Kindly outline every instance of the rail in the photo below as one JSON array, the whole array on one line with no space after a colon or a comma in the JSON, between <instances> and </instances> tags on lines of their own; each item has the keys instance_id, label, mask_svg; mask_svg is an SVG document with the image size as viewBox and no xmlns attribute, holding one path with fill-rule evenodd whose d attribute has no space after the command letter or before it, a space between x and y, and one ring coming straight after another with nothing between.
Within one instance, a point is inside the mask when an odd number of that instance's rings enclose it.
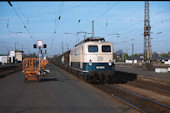
<instances>
[{"instance_id":1,"label":"rail","mask_svg":"<svg viewBox=\"0 0 170 113\"><path fill-rule=\"evenodd\" d=\"M113 85L115 84L103 84L105 85L97 84L91 84L94 86L112 95L112 97L114 97L124 103L128 105L141 112L146 113L170 113L170 107L166 105L160 103L148 98L137 94L124 89L116 86ZM85 79L83 78L79 78L81 79L85 81ZM77 77L78 76L74 75L75 76Z\"/></svg>"},{"instance_id":2,"label":"rail","mask_svg":"<svg viewBox=\"0 0 170 113\"><path fill-rule=\"evenodd\" d=\"M170 111L170 107L166 105L160 103L148 98L137 94L129 91L125 89L121 88L120 87L108 84L103 85L105 86L97 86L100 88L108 92L108 88L110 90L109 93L111 92L113 97L114 97L129 105L138 110L141 112L146 113L153 113L158 112L156 113L161 112L159 113L165 112L169 113Z\"/></svg>"}]
</instances>

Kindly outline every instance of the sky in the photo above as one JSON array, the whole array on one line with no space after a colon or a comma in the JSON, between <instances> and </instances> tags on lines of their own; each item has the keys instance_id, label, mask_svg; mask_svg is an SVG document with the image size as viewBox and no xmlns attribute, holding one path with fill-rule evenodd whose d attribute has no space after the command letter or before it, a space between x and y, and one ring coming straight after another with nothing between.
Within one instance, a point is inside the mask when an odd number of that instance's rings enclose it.
<instances>
[{"instance_id":1,"label":"sky","mask_svg":"<svg viewBox=\"0 0 170 113\"><path fill-rule=\"evenodd\" d=\"M91 36L92 28L92 21L94 21L94 32L95 37L104 37L106 41L112 42L114 46L114 51L122 50L130 55L132 54L132 43L134 43L134 53L143 53L144 45L144 1L63 1L48 1L36 1L38 2L30 1L24 1L16 2L12 1L11 3L13 7L10 6L7 1L1 1L0 4L0 54L7 54L8 52L16 49L23 50L25 54L34 53L38 54L38 49L33 48L33 44L36 44L38 40L42 40L44 44L47 44L47 56L50 56L62 53L62 43L63 45L63 50L66 51L73 48L76 43L82 41L84 38L84 33L76 33L79 32L86 32L86 37ZM151 38L152 52L167 53L170 49L170 1L150 1L150 16L151 34Z\"/></svg>"}]
</instances>

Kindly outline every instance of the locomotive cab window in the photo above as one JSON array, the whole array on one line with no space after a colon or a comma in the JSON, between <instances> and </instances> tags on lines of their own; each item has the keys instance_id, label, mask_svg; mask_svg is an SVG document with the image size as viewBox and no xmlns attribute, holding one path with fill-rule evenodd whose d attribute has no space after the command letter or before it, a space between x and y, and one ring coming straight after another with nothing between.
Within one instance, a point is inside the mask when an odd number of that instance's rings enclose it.
<instances>
[{"instance_id":1,"label":"locomotive cab window","mask_svg":"<svg viewBox=\"0 0 170 113\"><path fill-rule=\"evenodd\" d=\"M102 48L102 52L111 52L111 48L110 45L103 45Z\"/></svg>"},{"instance_id":2,"label":"locomotive cab window","mask_svg":"<svg viewBox=\"0 0 170 113\"><path fill-rule=\"evenodd\" d=\"M88 48L88 52L98 52L98 46L96 45L89 45Z\"/></svg>"}]
</instances>

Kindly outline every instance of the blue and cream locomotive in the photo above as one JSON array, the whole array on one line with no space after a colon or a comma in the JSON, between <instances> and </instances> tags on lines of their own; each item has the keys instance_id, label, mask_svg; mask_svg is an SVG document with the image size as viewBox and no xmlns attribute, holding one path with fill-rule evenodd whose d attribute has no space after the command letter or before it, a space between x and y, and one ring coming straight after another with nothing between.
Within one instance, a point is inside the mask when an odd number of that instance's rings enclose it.
<instances>
[{"instance_id":1,"label":"blue and cream locomotive","mask_svg":"<svg viewBox=\"0 0 170 113\"><path fill-rule=\"evenodd\" d=\"M72 49L61 55L57 58L59 60L56 60L58 65L69 71L76 73L77 75L82 77L86 79L88 81L94 81L107 82L112 81L115 71L115 67L113 61L113 45L111 42L107 42L103 39L105 38L98 38L96 39L88 38L84 40L76 45L75 48Z\"/></svg>"}]
</instances>

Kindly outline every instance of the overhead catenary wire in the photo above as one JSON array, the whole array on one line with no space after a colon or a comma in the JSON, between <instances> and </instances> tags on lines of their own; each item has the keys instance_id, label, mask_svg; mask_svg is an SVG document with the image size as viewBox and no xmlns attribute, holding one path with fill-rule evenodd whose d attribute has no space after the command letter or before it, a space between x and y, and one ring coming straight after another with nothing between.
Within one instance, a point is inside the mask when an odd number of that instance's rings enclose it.
<instances>
[{"instance_id":1,"label":"overhead catenary wire","mask_svg":"<svg viewBox=\"0 0 170 113\"><path fill-rule=\"evenodd\" d=\"M140 29L136 28L140 26L141 25L137 25L133 27L132 28L133 30L134 28L137 29L133 32L132 33L131 28L129 30L128 28L124 31L119 33L123 33L121 34L126 35L128 36L130 33L130 35L133 34L135 35L138 34L139 31L144 29L143 28L143 27ZM61 17L59 13L58 16L55 18L59 18L57 19L60 20L59 24L60 26L60 23L64 21L65 23L65 20L63 20L62 15ZM51 45L49 46L53 45L53 42L55 45L54 38L53 40L49 40L51 41L49 42L53 41L52 44L50 43ZM107 21L107 26L108 24L109 22L109 26L111 25L108 20ZM78 24L78 19L73 20L76 21ZM55 27L58 22L57 20L55 24ZM108 3L110 4L109 7L106 8L106 9L110 7L112 4ZM97 14L99 14L102 13L105 9L101 12ZM80 25L79 23L79 27L83 27L85 26L80 26L81 24ZM81 17L80 19L81 21L79 22L82 22L82 19ZM14 8L18 11L17 7ZM64 7L62 11L64 11L64 9L67 9L65 8ZM125 15L129 13L128 11L128 13L124 13ZM138 21L138 20L132 23L132 24ZM24 19L25 18L22 18L24 21L26 23ZM52 35L56 35L56 32L55 33ZM158 25L156 26L159 26L160 29L161 24L160 26ZM89 9L92 7L88 7ZM71 22L71 18L67 18L70 19ZM121 27L125 27L127 26L123 26ZM120 27L118 29L114 29L117 30L120 28ZM112 33L114 30L113 29L110 30L113 30ZM66 7L68 8L69 7L71 6ZM89 12L92 13L92 12L93 11ZM109 14L111 12L110 10ZM18 12L19 14L21 13L19 12ZM20 15L21 17L23 16L21 15ZM98 16L96 15L95 15L96 17ZM83 18L83 19L87 19L85 18ZM101 17L100 21L102 19ZM154 28L154 26L151 27ZM61 10L61 5L60 8ZM87 24L86 22L85 25ZM88 14L87 16L89 16ZM85 23L82 24L83 25ZM110 28L112 27L108 28L110 29ZM55 31L57 30L53 30ZM12 35L14 35L13 33ZM128 38L130 38L129 36ZM105 15L104 16L105 18ZM91 22L90 23L91 25ZM54 27L54 24L53 25ZM138 32L135 32L136 31Z\"/></svg>"},{"instance_id":2,"label":"overhead catenary wire","mask_svg":"<svg viewBox=\"0 0 170 113\"><path fill-rule=\"evenodd\" d=\"M13 41L14 43L18 40L14 39L17 37L15 36L14 38L13 34L12 36L10 32L6 32L0 29L1 32L6 33L7 33L8 37L12 38L14 40L10 40ZM6 38L5 37L5 39L6 39ZM9 46L9 45L8 44L8 46ZM12 47L11 46L11 48L12 48Z\"/></svg>"},{"instance_id":3,"label":"overhead catenary wire","mask_svg":"<svg viewBox=\"0 0 170 113\"><path fill-rule=\"evenodd\" d=\"M7 33L9 37L12 38L13 40L10 41L14 41L16 43L18 41L16 40L18 38L17 35L18 33L23 33L23 32L13 32L9 29L9 26L7 26L8 33ZM3 32L6 33L5 31L0 30L1 31ZM13 35L13 34L15 34ZM14 36L14 35L16 35ZM9 24L9 23L8 23Z\"/></svg>"},{"instance_id":4,"label":"overhead catenary wire","mask_svg":"<svg viewBox=\"0 0 170 113\"><path fill-rule=\"evenodd\" d=\"M164 40L160 39L162 40L158 40L158 36L157 39L152 41L152 45L153 47L158 46L156 43L159 43L159 46L163 47L162 46L164 45L160 45L166 43L167 41L169 39L167 39L169 35L168 34L166 35L161 36L164 37ZM143 37L139 38L136 39L135 37L135 41L140 40L143 40ZM121 43L124 41L118 41L120 42L115 42L118 43L119 45L124 43ZM128 44L131 45L130 41L129 43L125 43L128 45ZM137 42L140 43L139 41ZM139 45L138 47L140 47ZM160 37L160 36L159 35L159 37ZM166 38L165 39L165 37L166 37ZM166 44L166 45L167 45L168 44ZM142 48L142 45L141 46ZM130 46L129 45L129 47L130 47ZM124 48L124 47L123 46L123 48Z\"/></svg>"},{"instance_id":5,"label":"overhead catenary wire","mask_svg":"<svg viewBox=\"0 0 170 113\"><path fill-rule=\"evenodd\" d=\"M9 19L0 19L3 20L7 20L7 28L8 32L6 32L1 29L0 30L1 32L6 33L7 33L10 38L11 36L13 40L11 41L14 41L14 39L16 43L16 38L15 40L16 36L16 34L21 32L12 32L9 28ZM14 36L10 34L15 33L16 33L15 36L15 37L12 37Z\"/></svg>"},{"instance_id":6,"label":"overhead catenary wire","mask_svg":"<svg viewBox=\"0 0 170 113\"><path fill-rule=\"evenodd\" d=\"M137 9L141 9L139 6L138 8L134 10L126 15L125 16L126 18L136 13L137 13ZM116 19L119 21L123 20L125 18L118 18L120 19ZM103 27L102 26L100 30L97 31L103 31ZM107 25L109 25L111 22L110 23L108 20ZM115 21L114 20L114 22L115 22ZM108 23L109 23L109 24L108 24Z\"/></svg>"},{"instance_id":7,"label":"overhead catenary wire","mask_svg":"<svg viewBox=\"0 0 170 113\"><path fill-rule=\"evenodd\" d=\"M143 19L141 20L140 20L137 22L131 25L127 25L127 26L118 30L120 33L120 31L124 31L126 29L131 27L135 25L137 25L145 20ZM170 10L169 8L164 10L163 10L152 16L150 17L152 18L157 16L163 13L166 13L164 12Z\"/></svg>"},{"instance_id":8,"label":"overhead catenary wire","mask_svg":"<svg viewBox=\"0 0 170 113\"><path fill-rule=\"evenodd\" d=\"M159 27L157 26L163 23L163 22L168 21L170 20L170 18L168 18L160 21L158 21L153 24L151 24L152 28L151 26L152 29L156 27ZM143 30L143 27L141 27L136 29L135 29L127 32L123 34L121 34L121 36L124 35L126 35L135 31L141 30L139 31ZM139 36L143 34L138 34L140 35L133 35L133 38L135 36ZM161 12L166 11L164 10L162 11ZM157 16L159 14L154 15ZM160 11L159 13L160 15ZM169 9L168 8L168 10L169 10ZM120 34L120 33L119 32L119 34Z\"/></svg>"},{"instance_id":9,"label":"overhead catenary wire","mask_svg":"<svg viewBox=\"0 0 170 113\"><path fill-rule=\"evenodd\" d=\"M63 8L64 2L64 0L59 6L58 14L55 19L55 26L53 35L52 39L53 38L51 43L50 52L48 53L52 53L51 52L53 45L56 33L57 28L59 23L59 21L61 18L61 13ZM58 21L57 19L58 17Z\"/></svg>"},{"instance_id":10,"label":"overhead catenary wire","mask_svg":"<svg viewBox=\"0 0 170 113\"><path fill-rule=\"evenodd\" d=\"M56 12L51 12L37 15L33 16L26 17L29 18L34 18L42 16L54 15L53 14L55 15L58 11L54 11ZM63 8L63 12L66 11L76 8L80 6L86 5L88 3L84 3L82 4L76 5L76 6L64 9Z\"/></svg>"},{"instance_id":11,"label":"overhead catenary wire","mask_svg":"<svg viewBox=\"0 0 170 113\"><path fill-rule=\"evenodd\" d=\"M28 25L29 21L29 20L25 15L23 10L19 4L18 2L17 4L22 13L24 17L27 22Z\"/></svg>"},{"instance_id":12,"label":"overhead catenary wire","mask_svg":"<svg viewBox=\"0 0 170 113\"><path fill-rule=\"evenodd\" d=\"M94 21L95 21L104 15L111 9L119 3L121 1L119 1L117 2L107 9L102 13L95 18ZM88 27L91 23L90 21L81 31L82 31Z\"/></svg>"},{"instance_id":13,"label":"overhead catenary wire","mask_svg":"<svg viewBox=\"0 0 170 113\"><path fill-rule=\"evenodd\" d=\"M135 25L137 25L145 20L143 19L141 20L138 21L138 22L131 25L127 25L127 26L118 30L119 31L119 35L121 30L122 31L126 30L126 29L131 27ZM153 18L163 13L165 13L165 12L170 10L170 8L163 10L152 16L150 17ZM129 33L132 32L134 31L129 31ZM143 28L142 26L141 30ZM139 29L141 28L136 28ZM116 31L115 33L117 33ZM103 28L102 27L102 29L103 29Z\"/></svg>"},{"instance_id":14,"label":"overhead catenary wire","mask_svg":"<svg viewBox=\"0 0 170 113\"><path fill-rule=\"evenodd\" d=\"M75 29L72 30L72 32L76 30L78 27L79 25L80 27L80 23L83 21L87 20L89 17L90 13L92 13L92 9L94 9L97 4L98 3L96 3L91 6L93 7L90 7L86 13L81 17L79 19L78 21L77 19L78 23L76 27L75 25ZM83 18L87 17L86 18L86 19Z\"/></svg>"},{"instance_id":15,"label":"overhead catenary wire","mask_svg":"<svg viewBox=\"0 0 170 113\"><path fill-rule=\"evenodd\" d=\"M24 26L24 27L28 32L30 36L31 39L33 39L33 37L30 31L24 23L20 16L19 15L16 10L10 2L9 0L8 2L9 4L13 9L20 21Z\"/></svg>"},{"instance_id":16,"label":"overhead catenary wire","mask_svg":"<svg viewBox=\"0 0 170 113\"><path fill-rule=\"evenodd\" d=\"M91 8L89 8L87 12L80 18L80 20L84 20L85 16L88 20L90 13L92 13L92 10L96 7L97 3L94 3Z\"/></svg>"},{"instance_id":17,"label":"overhead catenary wire","mask_svg":"<svg viewBox=\"0 0 170 113\"><path fill-rule=\"evenodd\" d=\"M161 22L169 21L170 19L170 18L169 18L162 20L154 23L154 25L153 23L151 28L154 28L161 24L163 23ZM139 30L143 30L143 27L141 27L136 29L126 32L128 33L121 34L121 36L124 35L126 35L132 32Z\"/></svg>"},{"instance_id":18,"label":"overhead catenary wire","mask_svg":"<svg viewBox=\"0 0 170 113\"><path fill-rule=\"evenodd\" d=\"M170 18L167 18L167 19L162 20L158 22L155 22L156 23L151 25L153 27L151 27L153 29L153 28L159 27L160 24L163 24L163 22L168 21L170 20ZM139 34L139 35L132 35L132 37L135 37L135 36L141 36L140 40L141 40L141 38L143 39L143 37L141 35L143 35L143 34ZM153 41L153 46L154 46L155 41ZM156 16L159 15L160 13L159 13L155 15ZM161 32L165 32L161 30ZM127 33L126 34L129 34L130 32ZM142 27L142 30L143 30L143 27ZM166 36L163 36L163 37L166 37ZM162 41L162 42L165 42L165 41ZM139 38L137 39L138 40ZM169 10L169 9L168 9ZM163 11L162 12L163 12ZM137 30L137 29L136 30ZM160 30L159 31L160 31ZM124 34L125 35L125 34ZM167 35L168 36L168 35ZM136 39L135 40L136 40Z\"/></svg>"},{"instance_id":19,"label":"overhead catenary wire","mask_svg":"<svg viewBox=\"0 0 170 113\"><path fill-rule=\"evenodd\" d=\"M21 12L23 15L26 20L27 18L24 13L23 10L19 4L19 3L16 2L16 3L21 11Z\"/></svg>"},{"instance_id":20,"label":"overhead catenary wire","mask_svg":"<svg viewBox=\"0 0 170 113\"><path fill-rule=\"evenodd\" d=\"M156 24L152 24L152 28L155 28L160 26L158 25L162 23L161 22L169 21L170 19L170 18L169 18L156 22L154 23ZM141 38L136 38L138 39L135 38L135 40L144 40L143 39L142 35L144 34L140 34L136 35L129 36L127 37L136 37L141 36ZM155 42L157 42L157 41L153 41L152 43L154 47ZM162 32L169 31L167 30L162 30L164 31L160 31ZM166 35L162 37L167 37L169 35ZM129 32L127 33L125 33L127 34L131 33ZM123 43L121 42L123 41L119 42L119 43ZM161 42L165 42L166 41L162 41ZM143 26L142 29L143 31ZM134 31L135 31L135 30L131 30ZM139 29L135 29L137 30ZM160 41L158 41L159 43ZM118 43L118 42L117 41L117 43ZM124 34L124 35L125 35L125 34Z\"/></svg>"},{"instance_id":21,"label":"overhead catenary wire","mask_svg":"<svg viewBox=\"0 0 170 113\"><path fill-rule=\"evenodd\" d=\"M9 37L12 37L16 42L16 39L14 38L17 38L10 34L12 33L8 32L8 33L0 29L1 32L6 33L7 33ZM13 40L12 39L12 41L13 41Z\"/></svg>"}]
</instances>

